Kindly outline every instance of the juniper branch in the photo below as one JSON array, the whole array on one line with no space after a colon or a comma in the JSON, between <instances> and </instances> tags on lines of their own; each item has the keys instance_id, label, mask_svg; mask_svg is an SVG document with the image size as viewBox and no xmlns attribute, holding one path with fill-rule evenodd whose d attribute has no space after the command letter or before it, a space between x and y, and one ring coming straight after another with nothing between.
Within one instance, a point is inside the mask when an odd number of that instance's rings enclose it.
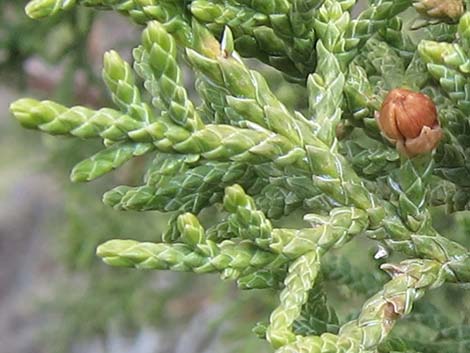
<instances>
[{"instance_id":1,"label":"juniper branch","mask_svg":"<svg viewBox=\"0 0 470 353\"><path fill-rule=\"evenodd\" d=\"M209 204L221 201L223 188L236 182L242 183L246 188L252 185L254 176L253 172L247 165L240 163L223 163L211 162L182 171L175 175L171 175L157 182L138 187L118 187L106 193L103 202L117 209L126 210L147 210L174 211L178 210L197 213Z\"/></svg>"},{"instance_id":2,"label":"juniper branch","mask_svg":"<svg viewBox=\"0 0 470 353\"><path fill-rule=\"evenodd\" d=\"M292 326L297 318L299 317L303 306L307 300L309 290L313 287L319 268L319 256L317 252L313 251L300 257L293 263L289 266L289 273L285 280L285 286L280 295L280 304L272 313L270 319L270 325L266 333L267 339L273 346L274 348L278 348L287 344L295 340L295 336L292 330Z\"/></svg>"},{"instance_id":3,"label":"juniper branch","mask_svg":"<svg viewBox=\"0 0 470 353\"><path fill-rule=\"evenodd\" d=\"M145 86L151 95L158 98L159 103L154 98L154 104L168 114L175 123L184 127L191 131L196 130L202 127L202 123L182 83L182 75L176 60L177 53L175 40L164 28L159 22L151 21L142 34L142 39L143 45L134 50L134 56L136 61L135 66L137 72L145 81Z\"/></svg>"},{"instance_id":4,"label":"juniper branch","mask_svg":"<svg viewBox=\"0 0 470 353\"><path fill-rule=\"evenodd\" d=\"M135 78L132 70L129 64L122 59L117 52L111 51L105 54L104 61L103 78L111 94L114 103L127 115L139 121L147 123L155 122L155 116L149 107L142 101L140 91L135 82Z\"/></svg>"},{"instance_id":5,"label":"juniper branch","mask_svg":"<svg viewBox=\"0 0 470 353\"><path fill-rule=\"evenodd\" d=\"M410 312L414 303L428 290L449 283L470 283L470 254L467 248L440 235L432 226L429 205L434 201L467 205L467 141L469 14L461 17L456 43L442 43L452 30L444 25L428 29L415 54L415 45L405 33L402 21L394 17L411 5L412 0L374 0L355 19L350 15L354 0L299 1L295 0L191 2L140 0L84 0L70 1L34 0L27 8L32 18L53 15L76 5L99 6L126 14L139 24L146 24L141 44L134 52L134 69L143 80L158 114L144 101L130 66L112 51L105 56L104 80L118 109L69 108L53 102L24 99L13 103L10 110L23 126L48 133L102 139L107 147L74 168L73 180L91 180L121 165L130 158L154 151L159 152L140 187L119 186L105 195L105 202L118 209L176 211L163 244L141 243L130 240L112 240L100 246L96 252L109 265L166 270L221 273L222 278L237 280L240 288L279 288L281 302L271 315L268 327L258 329L279 352L343 353L377 352L397 321ZM324 254L363 233L411 259L398 264L382 266L394 277L365 303L358 318L335 331L336 318L326 303L319 274ZM373 115L379 108L385 92L404 83L429 92L439 107L446 138L437 153L399 160L397 152L383 142ZM308 116L288 110L273 93L262 75L248 68L237 53L262 59L302 82L306 79L309 98ZM184 87L178 60L178 45L197 76L197 89L204 103L196 108ZM196 214L215 203L222 203L225 210L221 221L206 230L200 223ZM299 208L310 227L279 228L269 218L284 216ZM342 142L338 137L341 127L351 131ZM388 175L389 186L377 192ZM432 87L431 75L442 87ZM337 275L338 282L352 280ZM440 191L429 194L437 183ZM223 32L222 43L215 38ZM447 179L445 186L437 176Z\"/></svg>"},{"instance_id":6,"label":"juniper branch","mask_svg":"<svg viewBox=\"0 0 470 353\"><path fill-rule=\"evenodd\" d=\"M111 240L99 246L97 250L98 256L102 257L104 262L112 266L131 267L142 269L152 269L193 272L198 273L218 272L224 274L231 272L231 278L236 278L254 273L262 269L273 270L286 262L286 258L272 253L260 250L248 242L238 244L230 241L226 241L220 244L213 243L209 241L205 244L201 244L203 251L195 251L192 246L181 243L170 244L160 243L141 243L130 240Z\"/></svg>"},{"instance_id":7,"label":"juniper branch","mask_svg":"<svg viewBox=\"0 0 470 353\"><path fill-rule=\"evenodd\" d=\"M136 142L147 142L154 143L157 148L164 152L172 151L177 153L190 154L199 154L208 159L232 160L256 164L271 161L284 165L294 163L306 169L301 158L305 155L301 149L297 148L286 138L265 130L259 129L255 130L234 127L227 125L207 125L203 128L193 133L162 118L151 124L139 122L113 109L105 108L95 111L82 107L67 108L54 102L46 101L41 102L31 99L23 99L13 103L10 109L24 127L41 130L50 134L57 134L70 135L84 138L101 137L115 142L128 140Z\"/></svg>"}]
</instances>

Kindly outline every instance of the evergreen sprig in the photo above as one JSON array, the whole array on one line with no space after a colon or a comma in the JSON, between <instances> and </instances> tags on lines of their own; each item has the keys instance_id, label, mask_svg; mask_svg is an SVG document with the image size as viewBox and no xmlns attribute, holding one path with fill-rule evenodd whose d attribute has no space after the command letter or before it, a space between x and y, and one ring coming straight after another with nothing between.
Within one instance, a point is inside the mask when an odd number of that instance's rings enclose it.
<instances>
[{"instance_id":1,"label":"evergreen sprig","mask_svg":"<svg viewBox=\"0 0 470 353\"><path fill-rule=\"evenodd\" d=\"M457 43L446 43L435 39L449 27L440 27L418 44L406 33L401 19L395 17L411 6L412 1L373 0L357 17L352 16L355 0L297 1L194 1L190 3L146 0L84 1L33 0L26 11L34 19L52 15L79 5L117 10L144 26L141 45L134 50L134 69L152 99L147 102L132 69L115 51L105 55L103 76L116 108L91 109L78 106L69 108L54 102L22 99L10 105L12 113L24 127L56 135L103 139L104 149L76 166L71 174L74 181L88 181L105 174L137 156L153 158L142 186L119 186L104 195L105 203L121 210L177 211L161 244L131 240L111 240L99 246L97 253L108 265L163 270L221 273L222 278L236 280L241 289L272 288L279 291L279 304L266 323L258 325L256 332L267 339L278 353L376 352L385 343L396 321L409 314L426 291L450 283L470 283L470 252L466 247L443 236L433 228L430 210L431 203L468 204L466 190L466 157L467 95L469 14L460 17ZM357 319L340 324L322 288L324 277L351 285L351 275L322 273L325 254L363 234L407 258L398 264L385 264L381 266L392 278L365 302ZM374 116L389 89L407 85L429 93L438 105L445 139L437 151L410 158L400 155L382 136ZM305 86L309 98L307 111L291 111L274 95L265 78L257 71L249 68L239 54L263 60ZM184 86L180 61L181 55L194 72L201 105L192 101ZM280 227L274 219L298 210L306 223L298 228ZM200 211L221 203L220 215L213 224L203 225L198 217ZM357 290L371 294L358 284Z\"/></svg>"}]
</instances>

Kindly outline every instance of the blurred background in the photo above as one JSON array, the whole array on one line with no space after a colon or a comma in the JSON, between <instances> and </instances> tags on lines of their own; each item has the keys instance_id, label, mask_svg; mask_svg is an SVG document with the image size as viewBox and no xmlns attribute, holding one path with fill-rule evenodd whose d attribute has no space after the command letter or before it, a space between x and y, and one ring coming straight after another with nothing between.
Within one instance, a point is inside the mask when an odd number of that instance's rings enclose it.
<instances>
[{"instance_id":1,"label":"blurred background","mask_svg":"<svg viewBox=\"0 0 470 353\"><path fill-rule=\"evenodd\" d=\"M21 128L9 115L8 106L15 99L26 96L43 99L50 98L67 105L112 106L100 77L103 53L111 47L130 60L132 47L139 41L140 29L124 18L112 13L97 13L81 8L44 21L30 21L22 11L26 1L0 0L0 351L11 353L226 353L271 352L269 346L250 331L257 321L266 321L277 300L273 291L240 292L233 283L223 282L216 276L109 268L95 256L95 246L111 238L129 238L158 242L169 216L155 212L139 213L113 211L101 203L101 194L117 184L138 184L145 170L146 160L136 158L112 174L88 184L72 184L67 177L73 165L98 149L98 144L44 135ZM378 269L379 262L372 258L378 247L363 239L333 254L325 266L338 283L326 284L331 303L338 312L339 322L345 322L356 315L363 300L388 279ZM427 296L421 310L417 307L417 315L400 324L396 331L406 334L407 326L428 320L418 317L420 313L445 311L447 327L468 326L470 306L469 296L456 288L448 287ZM280 75L252 62L269 77L274 90L289 107L301 107L306 100L300 87L283 82ZM468 245L470 224L467 215L448 216L436 209L439 230ZM370 256L356 256L366 248ZM193 80L187 72L188 88ZM337 323L328 329L337 330ZM293 219L285 219L292 225Z\"/></svg>"}]
</instances>

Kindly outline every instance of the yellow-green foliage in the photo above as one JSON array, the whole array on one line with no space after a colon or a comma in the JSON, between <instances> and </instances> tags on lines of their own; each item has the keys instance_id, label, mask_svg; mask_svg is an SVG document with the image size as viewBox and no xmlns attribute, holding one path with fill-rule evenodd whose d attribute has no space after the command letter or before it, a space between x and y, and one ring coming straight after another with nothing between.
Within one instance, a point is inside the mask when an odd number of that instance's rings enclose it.
<instances>
[{"instance_id":1,"label":"yellow-green foliage","mask_svg":"<svg viewBox=\"0 0 470 353\"><path fill-rule=\"evenodd\" d=\"M463 292L470 281L470 253L466 247L441 235L432 225L431 206L446 204L451 211L469 209L468 128L470 65L470 12L458 18L435 16L431 10L419 16L413 8L425 1L397 0L372 0L358 14L355 0L218 0L214 1L148 0L33 0L25 9L32 18L52 16L80 5L118 11L142 26L142 41L133 51L133 68L114 51L105 54L103 77L116 107L95 110L79 106L67 107L54 102L25 98L12 103L11 112L24 127L56 135L102 139L103 149L77 165L72 172L72 181L90 181L115 169L135 157L145 155L153 158L141 186L119 186L104 194L104 203L120 210L176 212L161 243L115 239L98 246L97 253L108 265L163 270L221 273L222 278L235 280L241 289L272 288L279 292L279 304L266 323L257 324L255 332L266 339L278 353L298 353L435 352L429 342L442 336L433 336L417 345L405 335L401 339L390 334L397 320L411 313L416 301L429 290L455 282ZM409 159L400 155L380 133L374 116L387 92L401 86L427 93L437 105L445 136L437 151ZM339 325L334 306L329 306L323 282L325 278L353 286L367 276L357 275L345 262L327 260L333 248L339 248L358 237L367 237L382 244L384 254L394 252L400 260L380 265L392 278L382 286L374 281L354 287L370 296L354 319ZM300 85L308 98L308 109L292 112L278 99L261 73L248 67L243 58L256 58L282 72L285 78ZM461 325L440 348L440 352L468 351L468 326ZM184 85L181 56L195 73L200 105L191 99ZM200 224L199 213L209 208L220 211L211 224ZM298 228L279 227L277 219L292 214L298 218ZM420 29L409 31L419 17Z\"/></svg>"}]
</instances>

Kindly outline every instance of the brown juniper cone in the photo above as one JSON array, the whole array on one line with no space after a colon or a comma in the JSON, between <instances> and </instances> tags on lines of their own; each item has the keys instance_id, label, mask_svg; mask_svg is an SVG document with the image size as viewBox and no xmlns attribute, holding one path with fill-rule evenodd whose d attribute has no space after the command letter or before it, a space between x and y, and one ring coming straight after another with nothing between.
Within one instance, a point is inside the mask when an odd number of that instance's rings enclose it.
<instances>
[{"instance_id":1,"label":"brown juniper cone","mask_svg":"<svg viewBox=\"0 0 470 353\"><path fill-rule=\"evenodd\" d=\"M402 153L410 157L429 152L436 148L443 135L439 123L436 106L433 102L427 95L405 89L399 88L390 91L384 101L381 108L380 112L376 113L377 121L383 135L390 141L395 144L398 150Z\"/></svg>"},{"instance_id":2,"label":"brown juniper cone","mask_svg":"<svg viewBox=\"0 0 470 353\"><path fill-rule=\"evenodd\" d=\"M422 13L431 17L444 18L448 18L452 20L457 20L463 15L464 11L464 7L463 0L419 0L414 6L418 12Z\"/></svg>"}]
</instances>

